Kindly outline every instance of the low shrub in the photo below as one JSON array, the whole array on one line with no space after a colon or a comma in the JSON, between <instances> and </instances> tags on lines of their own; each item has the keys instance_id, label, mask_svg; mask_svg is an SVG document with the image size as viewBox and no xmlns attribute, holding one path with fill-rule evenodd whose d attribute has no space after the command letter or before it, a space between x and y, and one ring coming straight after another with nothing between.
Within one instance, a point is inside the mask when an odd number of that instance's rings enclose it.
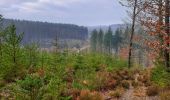
<instances>
[{"instance_id":1,"label":"low shrub","mask_svg":"<svg viewBox=\"0 0 170 100\"><path fill-rule=\"evenodd\" d=\"M39 79L41 78L36 76L36 75L30 75L26 76L27 77L23 80L19 80L16 82L20 85L18 86L22 86L20 87L31 92L32 90L40 88L43 84L41 79Z\"/></svg>"},{"instance_id":2,"label":"low shrub","mask_svg":"<svg viewBox=\"0 0 170 100\"><path fill-rule=\"evenodd\" d=\"M160 94L160 99L163 100L170 100L170 90L164 90L166 91L162 91Z\"/></svg>"},{"instance_id":3,"label":"low shrub","mask_svg":"<svg viewBox=\"0 0 170 100\"><path fill-rule=\"evenodd\" d=\"M92 84L95 88L95 90L100 90L104 88L108 83L109 78L105 78L110 76L109 75L107 72L97 72L95 78L95 79L92 83Z\"/></svg>"},{"instance_id":4,"label":"low shrub","mask_svg":"<svg viewBox=\"0 0 170 100\"><path fill-rule=\"evenodd\" d=\"M124 81L121 82L122 87L126 89L129 89L130 88L130 84L129 81L124 80Z\"/></svg>"},{"instance_id":5,"label":"low shrub","mask_svg":"<svg viewBox=\"0 0 170 100\"><path fill-rule=\"evenodd\" d=\"M91 92L88 90L82 90L78 99L79 100L104 100L102 95L100 93L96 92Z\"/></svg>"},{"instance_id":6,"label":"low shrub","mask_svg":"<svg viewBox=\"0 0 170 100\"><path fill-rule=\"evenodd\" d=\"M159 94L159 90L158 86L156 86L152 85L154 86L149 86L147 89L146 94L149 96L155 96Z\"/></svg>"},{"instance_id":7,"label":"low shrub","mask_svg":"<svg viewBox=\"0 0 170 100\"><path fill-rule=\"evenodd\" d=\"M18 80L17 83L22 90L27 91L27 92L32 99L35 99L37 97L39 89L43 86L43 82L41 78L35 75L27 75L24 80Z\"/></svg>"},{"instance_id":8,"label":"low shrub","mask_svg":"<svg viewBox=\"0 0 170 100\"><path fill-rule=\"evenodd\" d=\"M15 80L21 79L25 77L27 72L26 71L24 67L25 66L15 65L9 65L11 66L6 66L6 69L2 71L3 73L3 75L2 76L5 81L9 83L14 82L15 82Z\"/></svg>"},{"instance_id":9,"label":"low shrub","mask_svg":"<svg viewBox=\"0 0 170 100\"><path fill-rule=\"evenodd\" d=\"M64 81L72 83L73 81L74 74L75 70L71 67L69 67L65 69L66 73L65 71L65 76L63 76L63 79Z\"/></svg>"},{"instance_id":10,"label":"low shrub","mask_svg":"<svg viewBox=\"0 0 170 100\"><path fill-rule=\"evenodd\" d=\"M119 87L118 89L117 87L115 91L111 91L109 94L111 97L116 98L120 98L122 95L124 91L124 89Z\"/></svg>"},{"instance_id":11,"label":"low shrub","mask_svg":"<svg viewBox=\"0 0 170 100\"><path fill-rule=\"evenodd\" d=\"M132 81L132 86L135 88L139 86L139 83L135 81Z\"/></svg>"}]
</instances>

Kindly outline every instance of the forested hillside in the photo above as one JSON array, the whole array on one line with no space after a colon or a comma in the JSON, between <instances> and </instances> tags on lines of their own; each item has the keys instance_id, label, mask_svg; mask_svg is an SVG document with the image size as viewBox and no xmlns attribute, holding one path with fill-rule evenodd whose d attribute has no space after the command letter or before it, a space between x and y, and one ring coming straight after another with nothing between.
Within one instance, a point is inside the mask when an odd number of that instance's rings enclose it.
<instances>
[{"instance_id":1,"label":"forested hillside","mask_svg":"<svg viewBox=\"0 0 170 100\"><path fill-rule=\"evenodd\" d=\"M38 22L30 21L20 20L4 19L3 22L5 28L11 24L15 24L16 28L16 32L19 33L20 33L24 32L24 36L23 41L24 44L32 42L40 43L41 46L50 46L52 41L57 38L62 39L67 39L82 40L86 40L88 36L88 31L86 27L80 26L69 24L59 24L43 22Z\"/></svg>"},{"instance_id":2,"label":"forested hillside","mask_svg":"<svg viewBox=\"0 0 170 100\"><path fill-rule=\"evenodd\" d=\"M90 35L91 37L91 32L92 34L93 30L95 30L95 29L99 31L101 29L105 32L107 32L109 28L109 26L114 33L119 27L119 29L123 29L127 27L129 25L123 24L111 24L113 25L110 25L106 26L108 25L94 26L88 26L89 37Z\"/></svg>"},{"instance_id":3,"label":"forested hillside","mask_svg":"<svg viewBox=\"0 0 170 100\"><path fill-rule=\"evenodd\" d=\"M170 100L170 9L170 0L113 0L116 5L110 5L112 0L1 0L0 5L5 15L0 15L0 100ZM58 14L54 13L51 13L51 10L63 11L64 14L60 13L64 21L60 22L76 23L75 18L80 24L78 25L97 25L97 27L90 27L92 28L68 24L58 24L43 22L27 21L4 19L7 18L15 18L13 16L17 15L31 17L33 21L36 13L38 20L44 21L48 19L49 13L55 18L59 18ZM114 15L119 15L121 7L126 8L130 19L127 24L123 24L108 25L117 20L116 17L110 16L110 14L102 14L109 10L107 6L114 6L119 8L111 9L111 14L113 10L115 10ZM36 12L41 12L48 16L43 17ZM115 18L115 20L106 21L108 17ZM103 5L101 6L96 4L99 2ZM86 15L91 15L92 19ZM89 4L94 5L90 8ZM52 6L54 2L56 7ZM85 8L88 12L85 13ZM9 9L9 5L12 7ZM108 15L105 18L104 15ZM17 8L17 13L15 12Z\"/></svg>"}]
</instances>

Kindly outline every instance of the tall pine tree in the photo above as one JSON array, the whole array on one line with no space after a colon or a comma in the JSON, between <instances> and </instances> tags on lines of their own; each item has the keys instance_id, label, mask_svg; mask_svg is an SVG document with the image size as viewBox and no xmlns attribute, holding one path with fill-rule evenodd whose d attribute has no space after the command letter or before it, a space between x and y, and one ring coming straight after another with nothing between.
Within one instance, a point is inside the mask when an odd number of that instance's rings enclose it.
<instances>
[{"instance_id":1,"label":"tall pine tree","mask_svg":"<svg viewBox=\"0 0 170 100\"><path fill-rule=\"evenodd\" d=\"M12 25L8 27L5 32L6 34L5 38L4 38L6 50L6 53L9 58L14 65L16 65L18 63L18 59L20 56L19 57L20 53L20 47L21 45L20 44L23 38L23 33L18 34L16 33L16 29L15 25Z\"/></svg>"},{"instance_id":2,"label":"tall pine tree","mask_svg":"<svg viewBox=\"0 0 170 100\"><path fill-rule=\"evenodd\" d=\"M111 27L109 27L108 32L107 31L104 37L104 43L105 51L108 55L109 54L112 52L112 41L113 33Z\"/></svg>"},{"instance_id":3,"label":"tall pine tree","mask_svg":"<svg viewBox=\"0 0 170 100\"><path fill-rule=\"evenodd\" d=\"M92 35L90 40L91 42L91 48L92 52L95 52L97 49L97 41L98 31L97 30L93 30Z\"/></svg>"},{"instance_id":4,"label":"tall pine tree","mask_svg":"<svg viewBox=\"0 0 170 100\"><path fill-rule=\"evenodd\" d=\"M122 43L122 36L121 38L122 30L118 28L116 31L114 37L113 35L113 39L112 43L113 41L112 45L113 43L113 47L115 50L115 55L119 55L118 54L119 49L118 51L121 41Z\"/></svg>"},{"instance_id":5,"label":"tall pine tree","mask_svg":"<svg viewBox=\"0 0 170 100\"><path fill-rule=\"evenodd\" d=\"M97 37L97 47L99 52L102 53L103 51L103 41L104 33L102 29L100 29L100 30Z\"/></svg>"},{"instance_id":6,"label":"tall pine tree","mask_svg":"<svg viewBox=\"0 0 170 100\"><path fill-rule=\"evenodd\" d=\"M4 34L2 28L2 15L0 15L0 64L1 64L3 57L2 59L3 54L3 50L1 49L3 49L2 45L3 47L3 40Z\"/></svg>"}]
</instances>

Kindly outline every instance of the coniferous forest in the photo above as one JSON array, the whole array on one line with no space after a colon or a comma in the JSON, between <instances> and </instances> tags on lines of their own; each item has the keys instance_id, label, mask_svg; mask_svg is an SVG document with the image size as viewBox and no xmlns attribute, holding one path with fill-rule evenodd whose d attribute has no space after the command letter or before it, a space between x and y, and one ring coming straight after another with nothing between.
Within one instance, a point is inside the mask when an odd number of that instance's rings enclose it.
<instances>
[{"instance_id":1,"label":"coniferous forest","mask_svg":"<svg viewBox=\"0 0 170 100\"><path fill-rule=\"evenodd\" d=\"M117 0L119 1L117 6L122 7L127 11L128 21L121 24L102 26L103 25L91 27L93 26L82 25L42 22L38 21L16 20L12 18L10 19L6 18L8 14L3 13L0 17L0 100L170 100L170 0ZM45 4L49 4L48 0L39 0ZM59 5L65 4L60 2ZM70 9L70 12L67 16L72 13ZM0 7L4 3L0 3ZM77 16L78 21L80 16ZM17 3L22 2L18 0ZM65 5L62 7L69 7ZM8 3L11 1L5 1ZM57 5L59 1L57 3L54 1Z\"/></svg>"},{"instance_id":2,"label":"coniferous forest","mask_svg":"<svg viewBox=\"0 0 170 100\"><path fill-rule=\"evenodd\" d=\"M3 27L6 27L12 24L14 24L16 28L16 32L19 33L20 33L24 32L24 36L22 42L24 44L28 44L33 42L34 43L40 43L38 44L42 47L49 47L53 45L52 42L54 40L57 38L64 39L69 39L85 41L88 37L88 31L86 27L80 26L69 24L59 24L43 22L25 21L18 20L4 19L3 22Z\"/></svg>"}]
</instances>

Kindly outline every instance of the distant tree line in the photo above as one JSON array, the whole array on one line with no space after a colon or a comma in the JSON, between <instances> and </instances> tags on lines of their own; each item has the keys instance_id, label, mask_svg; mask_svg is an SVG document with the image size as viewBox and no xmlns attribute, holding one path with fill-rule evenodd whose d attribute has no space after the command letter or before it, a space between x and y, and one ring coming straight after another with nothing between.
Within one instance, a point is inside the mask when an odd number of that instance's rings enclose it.
<instances>
[{"instance_id":1,"label":"distant tree line","mask_svg":"<svg viewBox=\"0 0 170 100\"><path fill-rule=\"evenodd\" d=\"M105 33L101 28L98 32L96 29L92 31L90 40L91 46L91 51L93 52L109 54L113 54L117 57L120 56L121 50L123 49L127 49L127 52L125 53L129 53L128 52L130 37L131 29L128 24L126 27L122 28L117 28L115 32L112 31L110 27ZM134 57L133 61L135 61L140 64L138 65L143 65L145 64L144 57L146 54L145 50L146 51L150 50L149 49L145 44L144 46L145 39L150 38L143 30L140 26L137 26L135 31L136 33L135 37L134 35L135 42L133 42L133 51L134 51L132 55ZM128 54L123 54L126 55Z\"/></svg>"},{"instance_id":2,"label":"distant tree line","mask_svg":"<svg viewBox=\"0 0 170 100\"><path fill-rule=\"evenodd\" d=\"M91 42L91 48L92 52L106 53L109 54L113 53L114 50L115 54L117 54L120 46L120 44L123 40L123 37L121 36L122 34L122 30L118 28L115 32L114 34L113 32L110 27L107 32L104 32L101 28L100 31L94 30L93 29L92 35L90 40Z\"/></svg>"},{"instance_id":3,"label":"distant tree line","mask_svg":"<svg viewBox=\"0 0 170 100\"><path fill-rule=\"evenodd\" d=\"M50 42L56 38L56 37L62 39L69 39L82 40L86 40L88 37L88 29L86 27L80 26L69 24L59 24L43 22L38 22L30 21L20 20L4 19L3 22L3 26L6 27L10 25L10 24L14 24L16 28L16 32L19 33L23 32L25 33L23 37L22 43L26 44L27 43L32 42L36 42L41 43L46 42L46 43Z\"/></svg>"}]
</instances>

